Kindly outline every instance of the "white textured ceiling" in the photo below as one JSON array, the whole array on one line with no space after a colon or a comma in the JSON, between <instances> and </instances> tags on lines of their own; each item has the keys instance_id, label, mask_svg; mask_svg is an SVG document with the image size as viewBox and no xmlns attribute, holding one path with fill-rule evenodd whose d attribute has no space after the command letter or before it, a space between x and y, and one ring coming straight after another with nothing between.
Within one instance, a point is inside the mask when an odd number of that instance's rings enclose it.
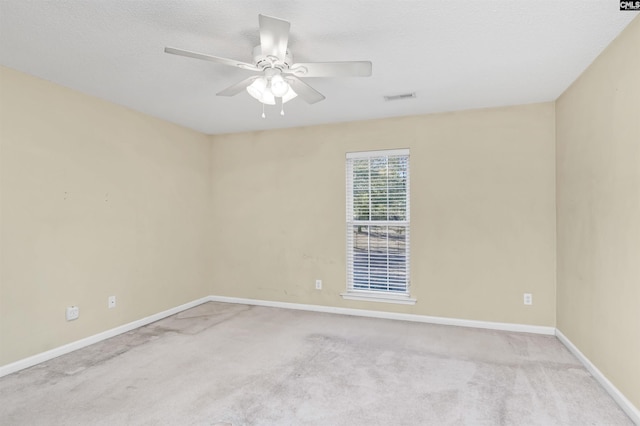
<instances>
[{"instance_id":1,"label":"white textured ceiling","mask_svg":"<svg viewBox=\"0 0 640 426\"><path fill-rule=\"evenodd\" d=\"M0 0L0 64L208 134L256 130L549 101L557 98L638 13L622 11L617 0L471 0L463 1L441 0L311 0L303 1L255 0L183 1L175 0L33 0ZM326 96L324 101L310 106L298 98L285 105L286 115L281 118L278 107L267 107L267 119L260 119L261 105L244 92L232 98L214 96L217 92L253 74L249 71L162 53L165 45L251 62L252 47L259 44L258 13L291 21L290 49L296 62L372 60L374 76L367 78L308 78L304 80ZM386 102L382 96L416 92L416 99Z\"/></svg>"}]
</instances>

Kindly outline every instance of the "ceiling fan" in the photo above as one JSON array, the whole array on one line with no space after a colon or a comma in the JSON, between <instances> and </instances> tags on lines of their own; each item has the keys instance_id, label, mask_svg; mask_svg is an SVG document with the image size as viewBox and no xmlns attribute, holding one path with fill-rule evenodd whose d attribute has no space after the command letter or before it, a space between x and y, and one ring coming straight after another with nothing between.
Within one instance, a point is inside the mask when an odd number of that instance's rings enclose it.
<instances>
[{"instance_id":1,"label":"ceiling fan","mask_svg":"<svg viewBox=\"0 0 640 426\"><path fill-rule=\"evenodd\" d=\"M327 62L293 63L293 56L287 48L290 28L290 22L280 19L259 14L260 44L253 49L253 63L249 63L165 46L166 53L210 61L260 73L243 80L217 93L218 96L233 96L246 89L249 94L264 105L274 105L277 98L281 98L282 105L297 96L311 104L321 101L326 98L298 77L363 77L370 76L372 72L372 63L367 61Z\"/></svg>"}]
</instances>

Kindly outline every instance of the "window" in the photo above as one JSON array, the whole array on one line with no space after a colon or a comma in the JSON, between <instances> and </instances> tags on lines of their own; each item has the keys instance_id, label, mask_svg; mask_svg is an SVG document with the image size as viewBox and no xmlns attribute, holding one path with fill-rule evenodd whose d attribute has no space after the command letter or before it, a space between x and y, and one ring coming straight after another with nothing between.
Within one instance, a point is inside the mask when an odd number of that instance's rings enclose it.
<instances>
[{"instance_id":1,"label":"window","mask_svg":"<svg viewBox=\"0 0 640 426\"><path fill-rule=\"evenodd\" d=\"M390 150L353 153L347 153L347 292L341 295L347 299L370 300L397 303L415 303L415 299L409 298L409 236L410 232L409 197L409 150Z\"/></svg>"}]
</instances>

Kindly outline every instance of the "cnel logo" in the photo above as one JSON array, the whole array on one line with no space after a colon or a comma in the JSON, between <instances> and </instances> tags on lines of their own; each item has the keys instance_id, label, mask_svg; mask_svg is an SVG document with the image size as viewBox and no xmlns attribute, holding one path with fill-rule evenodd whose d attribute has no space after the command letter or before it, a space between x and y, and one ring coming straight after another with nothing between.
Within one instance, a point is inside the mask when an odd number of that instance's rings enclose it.
<instances>
[{"instance_id":1,"label":"cnel logo","mask_svg":"<svg viewBox=\"0 0 640 426\"><path fill-rule=\"evenodd\" d=\"M637 1L620 0L620 10L639 11L640 11L640 1L636 0Z\"/></svg>"}]
</instances>

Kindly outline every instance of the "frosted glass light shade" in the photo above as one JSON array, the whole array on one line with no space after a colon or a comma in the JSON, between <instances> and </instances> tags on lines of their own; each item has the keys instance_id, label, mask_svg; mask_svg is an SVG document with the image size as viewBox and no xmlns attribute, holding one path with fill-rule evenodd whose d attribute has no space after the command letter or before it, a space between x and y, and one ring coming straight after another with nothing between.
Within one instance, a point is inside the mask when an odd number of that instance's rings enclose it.
<instances>
[{"instance_id":1,"label":"frosted glass light shade","mask_svg":"<svg viewBox=\"0 0 640 426\"><path fill-rule=\"evenodd\" d=\"M257 100L262 101L263 95L265 91L267 85L267 81L265 77L260 77L253 81L246 89L249 94Z\"/></svg>"},{"instance_id":2,"label":"frosted glass light shade","mask_svg":"<svg viewBox=\"0 0 640 426\"><path fill-rule=\"evenodd\" d=\"M271 84L270 88L273 95L277 97L281 97L285 95L289 89L289 84L283 79L281 75L277 74L271 78Z\"/></svg>"},{"instance_id":3,"label":"frosted glass light shade","mask_svg":"<svg viewBox=\"0 0 640 426\"><path fill-rule=\"evenodd\" d=\"M283 104L297 97L297 93L289 86L288 90L282 97L282 102Z\"/></svg>"},{"instance_id":4,"label":"frosted glass light shade","mask_svg":"<svg viewBox=\"0 0 640 426\"><path fill-rule=\"evenodd\" d=\"M262 94L262 97L258 100L264 104L271 105L275 105L275 98L273 94L269 89L265 89Z\"/></svg>"}]
</instances>

